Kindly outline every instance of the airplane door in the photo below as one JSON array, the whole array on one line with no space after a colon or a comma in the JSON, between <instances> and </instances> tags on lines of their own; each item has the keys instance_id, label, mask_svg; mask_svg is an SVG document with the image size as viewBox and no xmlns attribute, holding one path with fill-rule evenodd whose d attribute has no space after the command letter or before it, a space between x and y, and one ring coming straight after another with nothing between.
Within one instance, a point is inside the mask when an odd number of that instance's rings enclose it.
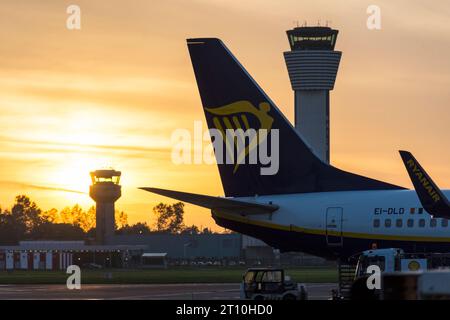
<instances>
[{"instance_id":1,"label":"airplane door","mask_svg":"<svg viewBox=\"0 0 450 320\"><path fill-rule=\"evenodd\" d=\"M343 245L342 225L343 219L343 209L339 207L332 207L327 209L326 216L326 240L328 246L338 247Z\"/></svg>"}]
</instances>

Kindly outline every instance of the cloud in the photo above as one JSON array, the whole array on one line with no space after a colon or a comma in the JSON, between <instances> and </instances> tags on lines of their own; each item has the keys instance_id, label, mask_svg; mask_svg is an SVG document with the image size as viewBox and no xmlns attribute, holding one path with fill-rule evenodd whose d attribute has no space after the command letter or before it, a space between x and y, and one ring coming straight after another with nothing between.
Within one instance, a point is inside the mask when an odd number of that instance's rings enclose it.
<instances>
[{"instance_id":1,"label":"cloud","mask_svg":"<svg viewBox=\"0 0 450 320\"><path fill-rule=\"evenodd\" d=\"M44 190L51 191L66 192L79 194L83 194L87 195L88 193L86 192L64 188L48 186L31 184L27 183L8 181L0 181L0 185L11 187L13 187L23 189L27 189Z\"/></svg>"},{"instance_id":2,"label":"cloud","mask_svg":"<svg viewBox=\"0 0 450 320\"><path fill-rule=\"evenodd\" d=\"M108 151L117 151L132 152L136 151L146 153L164 153L162 154L170 153L171 149L170 147L162 148L164 147L147 147L128 145L108 145L86 144L75 143L65 142L51 142L40 140L21 140L6 136L0 136L0 143L9 143L31 145L42 145L47 146L46 150L67 151L74 148L78 148L73 151L93 151L91 149L98 149Z\"/></svg>"}]
</instances>

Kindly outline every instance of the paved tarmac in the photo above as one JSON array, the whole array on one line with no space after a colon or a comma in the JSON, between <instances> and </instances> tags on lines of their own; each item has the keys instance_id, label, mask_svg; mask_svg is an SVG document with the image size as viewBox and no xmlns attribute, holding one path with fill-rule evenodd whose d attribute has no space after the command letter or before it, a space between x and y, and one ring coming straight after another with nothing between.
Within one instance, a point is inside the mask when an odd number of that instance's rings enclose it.
<instances>
[{"instance_id":1,"label":"paved tarmac","mask_svg":"<svg viewBox=\"0 0 450 320\"><path fill-rule=\"evenodd\" d=\"M219 284L165 284L125 285L82 285L81 290L68 290L65 285L0 285L0 300L10 299L17 300L42 300L68 299L121 300L219 300L234 300L239 299L239 284L229 284L221 283ZM333 283L312 283L306 284L310 300L325 300L329 298L331 290L338 286Z\"/></svg>"}]
</instances>

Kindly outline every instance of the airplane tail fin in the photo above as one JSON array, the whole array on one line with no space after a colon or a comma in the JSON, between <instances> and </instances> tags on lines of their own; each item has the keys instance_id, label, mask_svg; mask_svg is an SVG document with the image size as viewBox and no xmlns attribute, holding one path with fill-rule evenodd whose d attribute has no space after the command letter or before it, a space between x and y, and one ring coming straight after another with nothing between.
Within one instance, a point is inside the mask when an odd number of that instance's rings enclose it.
<instances>
[{"instance_id":1,"label":"airplane tail fin","mask_svg":"<svg viewBox=\"0 0 450 320\"><path fill-rule=\"evenodd\" d=\"M222 141L211 134L225 195L237 197L260 195L315 192L358 190L401 189L401 187L340 170L321 161L310 149L290 123L222 42L221 40L213 38L187 39L190 55L207 122L209 128L221 133ZM231 140L226 139L229 129L243 129ZM245 148L233 148L241 141ZM256 164L252 157L255 153L258 158ZM253 129L256 137L249 134Z\"/></svg>"},{"instance_id":2,"label":"airplane tail fin","mask_svg":"<svg viewBox=\"0 0 450 320\"><path fill-rule=\"evenodd\" d=\"M411 153L407 151L399 151L402 159L422 205L427 212L432 215L439 218L450 218L450 203L446 197L419 163Z\"/></svg>"}]
</instances>

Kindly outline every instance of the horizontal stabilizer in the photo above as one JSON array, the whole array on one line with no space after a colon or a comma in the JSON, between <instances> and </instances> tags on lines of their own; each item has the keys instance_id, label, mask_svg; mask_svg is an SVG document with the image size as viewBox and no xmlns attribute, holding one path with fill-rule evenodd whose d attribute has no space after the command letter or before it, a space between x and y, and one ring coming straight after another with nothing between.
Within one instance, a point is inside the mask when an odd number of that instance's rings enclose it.
<instances>
[{"instance_id":1,"label":"horizontal stabilizer","mask_svg":"<svg viewBox=\"0 0 450 320\"><path fill-rule=\"evenodd\" d=\"M431 215L438 218L445 218L450 219L450 204L447 198L437 186L411 153L406 151L399 151L408 173L423 207Z\"/></svg>"},{"instance_id":2,"label":"horizontal stabilizer","mask_svg":"<svg viewBox=\"0 0 450 320\"><path fill-rule=\"evenodd\" d=\"M162 189L156 188L144 187L140 189L161 195L181 201L186 202L210 209L220 209L232 213L244 215L253 214L268 214L272 213L278 209L278 206L271 204L264 204L237 200L219 197L210 196L176 191Z\"/></svg>"}]
</instances>

